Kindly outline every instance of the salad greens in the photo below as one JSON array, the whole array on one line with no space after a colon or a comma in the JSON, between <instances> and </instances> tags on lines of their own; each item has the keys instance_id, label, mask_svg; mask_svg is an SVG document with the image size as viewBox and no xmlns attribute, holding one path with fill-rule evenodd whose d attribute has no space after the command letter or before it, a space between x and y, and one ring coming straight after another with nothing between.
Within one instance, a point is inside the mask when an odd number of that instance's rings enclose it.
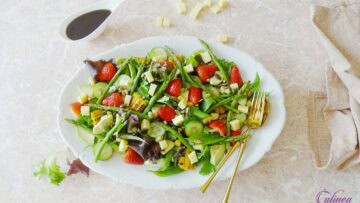
<instances>
[{"instance_id":1,"label":"salad greens","mask_svg":"<svg viewBox=\"0 0 360 203\"><path fill-rule=\"evenodd\" d=\"M215 170L216 165L229 149L231 143L241 141L250 137L248 131L241 130L247 125L247 116L254 93L260 89L261 83L258 73L253 81L243 81L240 72L240 68L232 61L217 57L205 40L199 40L204 48L196 51L188 57L175 53L168 47L153 47L145 57L128 57L105 61L86 61L88 69L92 73L89 84L82 84L79 88L81 94L79 101L71 104L71 109L77 118L65 119L71 124L75 125L80 138L93 148L94 162L107 160L115 153L123 153L123 161L129 164L150 164L158 166L158 170L150 171L155 175L164 177L195 169L198 165L200 175L207 175ZM53 159L45 162L38 166L35 174L50 174L53 183L60 182L63 177Z\"/></svg>"},{"instance_id":2,"label":"salad greens","mask_svg":"<svg viewBox=\"0 0 360 203\"><path fill-rule=\"evenodd\" d=\"M55 155L52 155L47 158L41 161L33 166L33 174L35 177L46 176L51 184L59 185L65 177L65 173L60 170L60 166L56 163L56 159L57 159Z\"/></svg>"}]
</instances>

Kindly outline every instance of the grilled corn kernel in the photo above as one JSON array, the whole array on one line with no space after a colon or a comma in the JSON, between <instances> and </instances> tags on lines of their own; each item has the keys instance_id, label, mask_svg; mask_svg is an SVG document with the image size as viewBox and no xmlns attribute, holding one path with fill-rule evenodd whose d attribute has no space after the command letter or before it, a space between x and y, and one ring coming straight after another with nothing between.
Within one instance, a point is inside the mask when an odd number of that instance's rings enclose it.
<instances>
[{"instance_id":1,"label":"grilled corn kernel","mask_svg":"<svg viewBox=\"0 0 360 203\"><path fill-rule=\"evenodd\" d=\"M186 170L193 170L195 168L194 165L192 165L188 156L189 156L190 152L189 150L186 150L185 155L179 158L179 162L178 165L181 169Z\"/></svg>"},{"instance_id":2,"label":"grilled corn kernel","mask_svg":"<svg viewBox=\"0 0 360 203\"><path fill-rule=\"evenodd\" d=\"M135 92L132 97L132 99L130 105L130 109L135 110L133 111L138 111L138 112L143 110L147 104L147 101L142 99L141 95L139 93Z\"/></svg>"},{"instance_id":3,"label":"grilled corn kernel","mask_svg":"<svg viewBox=\"0 0 360 203\"><path fill-rule=\"evenodd\" d=\"M180 140L176 140L175 143L176 146L180 146L181 145L181 141Z\"/></svg>"},{"instance_id":4,"label":"grilled corn kernel","mask_svg":"<svg viewBox=\"0 0 360 203\"><path fill-rule=\"evenodd\" d=\"M92 112L91 113L91 119L93 123L93 125L95 125L99 122L103 112L102 110L96 110Z\"/></svg>"}]
</instances>

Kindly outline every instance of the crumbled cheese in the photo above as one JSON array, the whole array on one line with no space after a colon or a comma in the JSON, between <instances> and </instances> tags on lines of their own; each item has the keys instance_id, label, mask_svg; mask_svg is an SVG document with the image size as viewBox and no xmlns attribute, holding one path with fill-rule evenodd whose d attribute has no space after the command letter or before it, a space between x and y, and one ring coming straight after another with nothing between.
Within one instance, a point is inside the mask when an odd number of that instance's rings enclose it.
<instances>
[{"instance_id":1,"label":"crumbled cheese","mask_svg":"<svg viewBox=\"0 0 360 203\"><path fill-rule=\"evenodd\" d=\"M190 13L190 17L194 19L195 21L203 8L203 4L199 2L193 7L193 8Z\"/></svg>"},{"instance_id":2,"label":"crumbled cheese","mask_svg":"<svg viewBox=\"0 0 360 203\"><path fill-rule=\"evenodd\" d=\"M153 96L157 87L157 85L155 84L150 84L149 91L148 90L149 95Z\"/></svg>"},{"instance_id":3,"label":"crumbled cheese","mask_svg":"<svg viewBox=\"0 0 360 203\"><path fill-rule=\"evenodd\" d=\"M181 109L185 109L187 105L187 100L181 99L183 100L180 100L179 104L178 102L178 107Z\"/></svg>"},{"instance_id":4,"label":"crumbled cheese","mask_svg":"<svg viewBox=\"0 0 360 203\"><path fill-rule=\"evenodd\" d=\"M207 52L203 52L199 55L201 55L202 60L204 63L208 63L211 62L211 57L209 53Z\"/></svg>"},{"instance_id":5,"label":"crumbled cheese","mask_svg":"<svg viewBox=\"0 0 360 203\"><path fill-rule=\"evenodd\" d=\"M172 120L173 124L177 126L181 125L184 121L184 117L182 115L178 115L180 116L177 116L173 119Z\"/></svg>"},{"instance_id":6,"label":"crumbled cheese","mask_svg":"<svg viewBox=\"0 0 360 203\"><path fill-rule=\"evenodd\" d=\"M159 143L161 150L162 150L166 149L168 145L167 144L167 140L163 140L159 142Z\"/></svg>"},{"instance_id":7,"label":"crumbled cheese","mask_svg":"<svg viewBox=\"0 0 360 203\"><path fill-rule=\"evenodd\" d=\"M176 3L176 7L179 13L182 14L186 12L187 10L185 3L181 1L180 1Z\"/></svg>"},{"instance_id":8,"label":"crumbled cheese","mask_svg":"<svg viewBox=\"0 0 360 203\"><path fill-rule=\"evenodd\" d=\"M89 77L88 80L89 85L92 85L90 86L95 85L96 82L93 77Z\"/></svg>"},{"instance_id":9,"label":"crumbled cheese","mask_svg":"<svg viewBox=\"0 0 360 203\"><path fill-rule=\"evenodd\" d=\"M210 9L211 9L212 12L216 14L217 14L221 11L221 7L219 5L213 4Z\"/></svg>"},{"instance_id":10,"label":"crumbled cheese","mask_svg":"<svg viewBox=\"0 0 360 203\"><path fill-rule=\"evenodd\" d=\"M230 83L230 88L232 92L233 92L237 91L238 87L238 84L236 83L232 83L231 85Z\"/></svg>"},{"instance_id":11,"label":"crumbled cheese","mask_svg":"<svg viewBox=\"0 0 360 203\"><path fill-rule=\"evenodd\" d=\"M82 116L90 116L90 107L88 106L81 106L80 111Z\"/></svg>"},{"instance_id":12,"label":"crumbled cheese","mask_svg":"<svg viewBox=\"0 0 360 203\"><path fill-rule=\"evenodd\" d=\"M150 121L146 119L143 119L141 123L141 129L142 131L150 129Z\"/></svg>"},{"instance_id":13,"label":"crumbled cheese","mask_svg":"<svg viewBox=\"0 0 360 203\"><path fill-rule=\"evenodd\" d=\"M125 152L128 148L128 141L123 139L121 139L119 146L119 151L121 152Z\"/></svg>"},{"instance_id":14,"label":"crumbled cheese","mask_svg":"<svg viewBox=\"0 0 360 203\"><path fill-rule=\"evenodd\" d=\"M132 99L131 95L126 95L124 100L124 104L125 106L129 106L131 101L131 97Z\"/></svg>"},{"instance_id":15,"label":"crumbled cheese","mask_svg":"<svg viewBox=\"0 0 360 203\"><path fill-rule=\"evenodd\" d=\"M228 5L228 1L226 0L220 0L219 2L219 6L223 9L225 9Z\"/></svg>"},{"instance_id":16,"label":"crumbled cheese","mask_svg":"<svg viewBox=\"0 0 360 203\"><path fill-rule=\"evenodd\" d=\"M189 159L191 164L193 164L197 162L198 160L197 156L195 151L192 151L188 156Z\"/></svg>"},{"instance_id":17,"label":"crumbled cheese","mask_svg":"<svg viewBox=\"0 0 360 203\"><path fill-rule=\"evenodd\" d=\"M160 16L158 16L156 20L156 24L159 28L160 27L163 25L163 21L164 17Z\"/></svg>"},{"instance_id":18,"label":"crumbled cheese","mask_svg":"<svg viewBox=\"0 0 360 203\"><path fill-rule=\"evenodd\" d=\"M165 18L163 18L162 26L165 27L170 27L171 25L171 23L169 19Z\"/></svg>"},{"instance_id":19,"label":"crumbled cheese","mask_svg":"<svg viewBox=\"0 0 360 203\"><path fill-rule=\"evenodd\" d=\"M228 36L223 34L217 36L217 41L224 43L228 42Z\"/></svg>"},{"instance_id":20,"label":"crumbled cheese","mask_svg":"<svg viewBox=\"0 0 360 203\"><path fill-rule=\"evenodd\" d=\"M150 83L154 81L154 79L150 71L148 71L144 73L145 76L147 81Z\"/></svg>"},{"instance_id":21,"label":"crumbled cheese","mask_svg":"<svg viewBox=\"0 0 360 203\"><path fill-rule=\"evenodd\" d=\"M241 120L236 119L231 121L230 122L231 130L234 131L235 131L239 130L241 126L240 121Z\"/></svg>"},{"instance_id":22,"label":"crumbled cheese","mask_svg":"<svg viewBox=\"0 0 360 203\"><path fill-rule=\"evenodd\" d=\"M184 69L187 73L193 72L194 70L193 66L191 65L193 64L189 64L185 66Z\"/></svg>"},{"instance_id":23,"label":"crumbled cheese","mask_svg":"<svg viewBox=\"0 0 360 203\"><path fill-rule=\"evenodd\" d=\"M238 108L239 111L243 113L248 114L249 107L247 106L245 106L239 105Z\"/></svg>"}]
</instances>

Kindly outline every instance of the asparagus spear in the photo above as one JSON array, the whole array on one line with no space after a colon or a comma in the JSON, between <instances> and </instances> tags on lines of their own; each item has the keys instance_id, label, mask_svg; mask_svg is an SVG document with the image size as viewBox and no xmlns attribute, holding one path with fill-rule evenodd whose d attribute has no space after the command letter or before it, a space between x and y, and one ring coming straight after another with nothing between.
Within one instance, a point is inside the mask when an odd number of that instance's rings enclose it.
<instances>
[{"instance_id":1,"label":"asparagus spear","mask_svg":"<svg viewBox=\"0 0 360 203\"><path fill-rule=\"evenodd\" d=\"M152 97L151 98L148 104L144 110L143 113L146 114L150 111L153 106L160 97L161 95L165 90L170 82L171 81L172 81L176 74L176 69L177 68L173 69L171 73L164 79L163 83L160 87L156 92L154 96Z\"/></svg>"},{"instance_id":2,"label":"asparagus spear","mask_svg":"<svg viewBox=\"0 0 360 203\"><path fill-rule=\"evenodd\" d=\"M132 59L129 64L129 69L131 78L134 82L134 80L136 76L136 70L134 65L134 61Z\"/></svg>"},{"instance_id":3,"label":"asparagus spear","mask_svg":"<svg viewBox=\"0 0 360 203\"><path fill-rule=\"evenodd\" d=\"M92 108L105 110L108 111L112 111L117 112L121 109L119 107L107 106L105 106L97 104L87 104ZM126 112L137 115L139 118L144 119L149 119L149 117L147 115L140 112L132 111L126 108L123 108L124 112Z\"/></svg>"},{"instance_id":4,"label":"asparagus spear","mask_svg":"<svg viewBox=\"0 0 360 203\"><path fill-rule=\"evenodd\" d=\"M168 52L170 56L174 59L176 67L176 68L180 70L180 72L182 80L183 86L187 86L186 85L187 80L184 73L185 71L183 67L181 62L179 61L177 57L174 53L169 47L165 46L166 51Z\"/></svg>"},{"instance_id":5,"label":"asparagus spear","mask_svg":"<svg viewBox=\"0 0 360 203\"><path fill-rule=\"evenodd\" d=\"M110 81L107 86L105 90L101 96L96 102L98 104L100 104L108 92L110 88L117 80L121 73L127 66L129 62L129 59L125 59L127 60L122 64L121 65L119 69L118 69L116 73Z\"/></svg>"},{"instance_id":6,"label":"asparagus spear","mask_svg":"<svg viewBox=\"0 0 360 203\"><path fill-rule=\"evenodd\" d=\"M228 74L225 70L221 63L220 63L215 55L209 46L206 42L200 39L199 40L200 42L205 48L208 52L212 60L218 68L221 74L223 79L225 79L226 83L229 84Z\"/></svg>"},{"instance_id":7,"label":"asparagus spear","mask_svg":"<svg viewBox=\"0 0 360 203\"><path fill-rule=\"evenodd\" d=\"M192 151L194 151L194 149L182 135L177 131L173 128L163 123L160 123L163 128L167 131L174 135L177 139L179 139L181 143L183 143L185 147Z\"/></svg>"},{"instance_id":8,"label":"asparagus spear","mask_svg":"<svg viewBox=\"0 0 360 203\"><path fill-rule=\"evenodd\" d=\"M138 83L140 80L142 74L144 70L147 59L147 58L146 56L144 60L141 64L135 77L133 81L132 87L130 91L130 95L132 95L135 91L137 87Z\"/></svg>"}]
</instances>

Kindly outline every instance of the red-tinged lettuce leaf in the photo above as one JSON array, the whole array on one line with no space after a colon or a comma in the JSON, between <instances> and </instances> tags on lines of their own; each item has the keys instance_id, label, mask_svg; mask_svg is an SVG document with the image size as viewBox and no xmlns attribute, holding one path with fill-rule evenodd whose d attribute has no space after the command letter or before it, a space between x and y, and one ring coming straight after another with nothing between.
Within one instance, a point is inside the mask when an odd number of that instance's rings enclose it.
<instances>
[{"instance_id":1,"label":"red-tinged lettuce leaf","mask_svg":"<svg viewBox=\"0 0 360 203\"><path fill-rule=\"evenodd\" d=\"M82 163L80 159L75 159L77 160L74 160L71 164L68 159L67 162L67 163L70 167L68 171L67 172L67 176L71 176L70 175L79 173L79 172L83 174L88 177L89 175L89 168Z\"/></svg>"},{"instance_id":2,"label":"red-tinged lettuce leaf","mask_svg":"<svg viewBox=\"0 0 360 203\"><path fill-rule=\"evenodd\" d=\"M143 142L135 140L129 140L129 147L138 153L144 160L148 160L149 159L154 163L156 163L156 160L160 158L161 154L161 150L160 146L154 139L147 136L142 136L142 139L146 141L144 142Z\"/></svg>"}]
</instances>

